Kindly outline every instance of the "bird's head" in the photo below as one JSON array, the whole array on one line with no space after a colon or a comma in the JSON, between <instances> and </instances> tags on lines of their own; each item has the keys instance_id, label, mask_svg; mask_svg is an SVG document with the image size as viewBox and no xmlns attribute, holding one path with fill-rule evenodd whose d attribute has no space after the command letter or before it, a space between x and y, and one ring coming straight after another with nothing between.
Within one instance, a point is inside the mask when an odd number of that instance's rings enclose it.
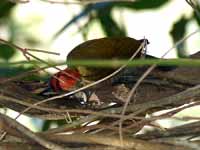
<instances>
[{"instance_id":1,"label":"bird's head","mask_svg":"<svg viewBox=\"0 0 200 150\"><path fill-rule=\"evenodd\" d=\"M67 68L63 70L53 75L53 76L50 80L50 86L52 89L52 90L56 92L61 91L68 91L74 87L79 83L80 79L81 76L79 72L75 69L74 69Z\"/></svg>"}]
</instances>

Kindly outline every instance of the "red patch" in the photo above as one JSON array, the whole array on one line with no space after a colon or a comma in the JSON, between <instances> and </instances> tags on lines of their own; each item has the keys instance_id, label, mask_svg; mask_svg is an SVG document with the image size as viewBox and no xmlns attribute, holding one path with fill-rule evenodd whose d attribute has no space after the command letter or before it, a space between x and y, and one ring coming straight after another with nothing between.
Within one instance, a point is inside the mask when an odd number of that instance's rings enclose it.
<instances>
[{"instance_id":1,"label":"red patch","mask_svg":"<svg viewBox=\"0 0 200 150\"><path fill-rule=\"evenodd\" d=\"M78 71L71 69L68 68L55 74L50 81L50 85L53 90L56 91L67 91L71 88L75 86L76 86L76 84L80 79L80 75Z\"/></svg>"}]
</instances>

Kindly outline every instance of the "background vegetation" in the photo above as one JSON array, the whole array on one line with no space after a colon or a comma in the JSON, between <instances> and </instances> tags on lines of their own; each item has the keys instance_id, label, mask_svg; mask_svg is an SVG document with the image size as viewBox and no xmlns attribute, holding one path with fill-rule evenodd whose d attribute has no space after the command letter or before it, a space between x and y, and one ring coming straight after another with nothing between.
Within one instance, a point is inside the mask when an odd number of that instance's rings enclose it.
<instances>
[{"instance_id":1,"label":"background vegetation","mask_svg":"<svg viewBox=\"0 0 200 150\"><path fill-rule=\"evenodd\" d=\"M40 46L45 49L45 45L53 43L64 33L74 36L79 33L83 39L86 40L90 39L91 32L94 34L93 37L98 36L94 30L94 28L100 27L102 30L103 36L109 37L118 36L130 36L129 31L123 19L126 14L120 12L128 10L132 12L133 16L135 12L142 13L154 10L160 10L164 9L172 2L169 0L152 0L120 1L98 1L96 2L88 0L58 2L56 1L45 0L37 1L53 5L63 5L67 9L76 3L80 6L80 11L73 14L73 18L67 18L64 25L61 25L52 33L50 38L46 41L41 39L40 33L32 33L31 31L34 24L39 24L41 20L37 18L25 25L20 25L20 20L14 19L16 8L20 5L24 5L31 2L25 2L18 0L1 0L0 5L0 73L0 77L3 78L15 77L22 73L30 71L38 67L38 66L43 67L57 63L66 63L63 60L56 62L50 60L46 63L36 60L26 61L25 57L22 58L21 52L19 49L15 49L10 43L14 43L22 48L36 48ZM172 22L169 30L169 35L170 35L174 45L176 44L176 50L177 57L182 58L188 57L190 49L188 51L187 41L182 41L177 44L177 43L185 37L192 28L199 29L200 23L199 11L200 7L198 2L195 2L195 9L191 9L191 12L187 15L180 11L180 17ZM49 74L43 72L43 73L35 75L30 75L23 80L27 81L37 81L48 82ZM45 121L42 125L41 130L45 131L49 129L52 124L60 126L66 124L66 120L62 121ZM158 25L166 17L162 15L161 20L153 20L152 18L141 18L141 20L130 20L130 22L144 22L145 19L147 29L148 27L148 22L155 21ZM72 34L70 28L74 25L76 29ZM39 54L39 56L44 56L44 60L47 59L46 54ZM182 1L179 3L185 3L190 7L187 3L187 1ZM115 12L121 15L116 17ZM172 6L171 11L176 12ZM8 41L9 43L2 42L4 40ZM199 46L198 42L193 44ZM68 40L66 44L71 43ZM156 32L151 34L157 34Z\"/></svg>"}]
</instances>

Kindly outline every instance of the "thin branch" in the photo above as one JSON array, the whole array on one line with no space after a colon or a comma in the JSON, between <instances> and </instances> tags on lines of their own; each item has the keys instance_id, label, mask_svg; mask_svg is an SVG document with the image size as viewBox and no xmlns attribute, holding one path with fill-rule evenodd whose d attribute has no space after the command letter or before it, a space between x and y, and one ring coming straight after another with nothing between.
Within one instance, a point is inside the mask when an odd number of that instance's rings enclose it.
<instances>
[{"instance_id":1,"label":"thin branch","mask_svg":"<svg viewBox=\"0 0 200 150\"><path fill-rule=\"evenodd\" d=\"M150 66L138 80L131 90L124 105L124 107L121 114L122 114L122 118L120 119L119 128L119 135L121 140L120 140L123 145L122 125L123 123L123 117L125 113L129 103L132 96L135 92L137 88L140 84L149 74L156 66L157 65L153 65L151 66ZM197 30L186 36L180 40L171 48L164 53L161 58L165 58L163 57L165 56L173 49L178 45L192 36L197 33L200 32L200 29L197 29Z\"/></svg>"},{"instance_id":2,"label":"thin branch","mask_svg":"<svg viewBox=\"0 0 200 150\"><path fill-rule=\"evenodd\" d=\"M123 109L121 114L122 116L120 119L119 124L119 135L121 144L123 145L123 138L122 131L123 117L124 116L128 105L132 97L135 92L136 89L147 75L156 67L156 65L152 65L139 79L133 87L129 93L124 105ZM146 44L148 43L144 42L143 43L143 48L146 48Z\"/></svg>"},{"instance_id":3,"label":"thin branch","mask_svg":"<svg viewBox=\"0 0 200 150\"><path fill-rule=\"evenodd\" d=\"M197 1L195 0L195 2L192 1L194 0L185 0L194 10L199 19L200 19L199 5Z\"/></svg>"},{"instance_id":4,"label":"thin branch","mask_svg":"<svg viewBox=\"0 0 200 150\"><path fill-rule=\"evenodd\" d=\"M151 124L149 123L157 120L160 120L170 118L170 117L175 118L171 116L173 116L174 115L181 111L186 110L184 109L190 108L196 106L200 104L200 102L196 102L196 104L194 101L194 103L184 106L179 107L169 111L165 113L161 114L157 116L153 116L149 118L145 118L140 121L135 123L136 124L131 124L131 125L126 127L125 129L129 129L134 128L140 125L141 123L143 126L146 125ZM128 119L130 116L127 116Z\"/></svg>"},{"instance_id":5,"label":"thin branch","mask_svg":"<svg viewBox=\"0 0 200 150\"><path fill-rule=\"evenodd\" d=\"M161 138L182 136L190 136L196 133L200 133L200 127L199 129L200 123L200 121L196 121L196 122L189 123L182 125L177 126L166 130L164 131L159 131L157 130L142 134L135 135L136 138L144 139L148 139L148 140Z\"/></svg>"},{"instance_id":6,"label":"thin branch","mask_svg":"<svg viewBox=\"0 0 200 150\"><path fill-rule=\"evenodd\" d=\"M49 54L56 55L60 55L60 53L49 51L38 49L33 49L27 48L27 50L31 51L44 53Z\"/></svg>"},{"instance_id":7,"label":"thin branch","mask_svg":"<svg viewBox=\"0 0 200 150\"><path fill-rule=\"evenodd\" d=\"M2 114L0 114L0 120L5 122L11 127L15 128L23 134L25 135L31 139L35 141L46 148L53 150L70 150L70 148L66 148L66 147L64 148L60 146L45 139L37 135L31 131L27 128L23 126L14 120Z\"/></svg>"},{"instance_id":8,"label":"thin branch","mask_svg":"<svg viewBox=\"0 0 200 150\"><path fill-rule=\"evenodd\" d=\"M127 64L125 64L122 66L114 72L111 74L105 77L104 78L94 82L83 87L73 91L60 95L45 99L34 104L32 105L37 105L51 101L56 99L65 97L76 93L86 89L93 86L98 84L109 79L117 74L123 69L125 68ZM143 42L137 50L127 62L127 63L132 60L133 60L134 57L140 52L143 47L144 47L145 43ZM29 107L25 109L26 110L21 111L19 115L18 114L17 118L22 114L30 110L33 107Z\"/></svg>"},{"instance_id":9,"label":"thin branch","mask_svg":"<svg viewBox=\"0 0 200 150\"><path fill-rule=\"evenodd\" d=\"M10 97L4 95L0 95L0 99L3 99L5 101L10 101L21 105L26 106L29 108L29 107L43 111L45 111L51 113L61 113L59 114L63 116L64 114L65 112L65 114L70 112L72 113L89 114L90 114L102 117L103 117L120 118L121 116L122 115L112 114L111 114L93 111L91 110L75 109L63 109L65 110L59 109L39 106L25 102L21 100ZM48 119L53 119L51 118L50 118Z\"/></svg>"},{"instance_id":10,"label":"thin branch","mask_svg":"<svg viewBox=\"0 0 200 150\"><path fill-rule=\"evenodd\" d=\"M49 66L51 66L57 70L61 71L62 73L78 81L82 82L81 80L76 77L72 75L71 74L66 72L62 70L56 66L53 66L49 63L43 60L28 52L26 48L22 48L17 45L14 44L0 38L0 42L6 43L7 44L12 47L18 49L16 50L20 50L27 59L28 60L30 60L30 56L31 57L39 61L40 62L41 62Z\"/></svg>"},{"instance_id":11,"label":"thin branch","mask_svg":"<svg viewBox=\"0 0 200 150\"><path fill-rule=\"evenodd\" d=\"M161 143L150 142L146 140L140 140L129 137L124 138L124 144L123 148L120 144L120 139L119 141L118 137L112 136L107 136L99 134L92 135L90 134L76 134L68 135L64 134L66 135L56 135L52 136L46 135L45 138L46 136L49 140L53 140L59 141L63 143L70 142L80 143L91 144L98 144L112 146L120 148L128 149L141 150L147 150L145 149L152 150L171 150L175 148L177 149L175 150L185 150L187 147L180 146L174 145L163 144ZM190 148L187 149L190 150Z\"/></svg>"}]
</instances>

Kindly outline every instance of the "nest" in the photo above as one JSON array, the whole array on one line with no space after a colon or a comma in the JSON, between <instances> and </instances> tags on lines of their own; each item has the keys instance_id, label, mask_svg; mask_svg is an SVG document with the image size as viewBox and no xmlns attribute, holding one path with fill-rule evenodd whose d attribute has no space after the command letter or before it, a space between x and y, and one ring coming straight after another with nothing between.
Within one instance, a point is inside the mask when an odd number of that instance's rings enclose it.
<instances>
[{"instance_id":1,"label":"nest","mask_svg":"<svg viewBox=\"0 0 200 150\"><path fill-rule=\"evenodd\" d=\"M62 149L66 148L71 149L118 149L122 148L129 149L167 149L191 149L195 146L199 146L199 141L190 141L200 133L199 127L200 121L167 129L162 128L154 122L159 119L172 118L177 113L187 108L194 106L199 105L200 91L200 78L199 80L200 71L200 67L188 67L178 66L170 70L161 70L158 68L154 69L140 84L131 97L128 96L133 87L146 70L146 67L134 67L134 73L126 83L123 78L118 78L116 82L106 82L102 83L97 86L87 89L92 93L90 98L86 102L81 94L73 94L65 97L66 93L58 95L44 95L38 94L41 88L46 88L48 85L44 82L31 81L27 82L16 78L12 80L8 79L1 79L0 98L0 102L1 106L11 109L31 117L36 117L45 120L64 120L64 125L42 132L34 133L16 121L2 114L0 115L2 132L6 131L7 134L1 143L1 147L13 147L21 149L44 149L41 145L49 149ZM138 134L144 126L153 126L154 130ZM158 111L165 110L170 108L170 110L159 115L151 115L147 119L146 114L152 114ZM193 59L200 59L200 52L190 56ZM124 106L129 98L130 102L125 111ZM187 141L187 145L183 144L181 140ZM192 117L186 119L198 119Z\"/></svg>"}]
</instances>

